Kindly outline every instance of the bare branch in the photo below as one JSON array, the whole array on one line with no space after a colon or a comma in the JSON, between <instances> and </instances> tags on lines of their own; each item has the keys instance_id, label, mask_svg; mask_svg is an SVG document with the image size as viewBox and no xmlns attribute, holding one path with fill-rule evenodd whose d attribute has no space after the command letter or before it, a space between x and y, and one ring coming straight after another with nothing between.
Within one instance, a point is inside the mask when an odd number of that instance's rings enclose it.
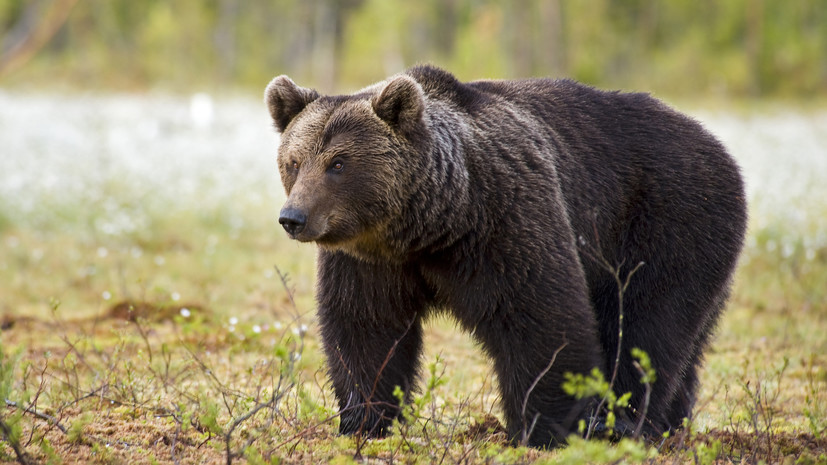
<instances>
[{"instance_id":1,"label":"bare branch","mask_svg":"<svg viewBox=\"0 0 827 465\"><path fill-rule=\"evenodd\" d=\"M533 418L531 428L527 428L526 419L526 410L529 397L540 381L550 370L555 362L558 355L567 345L569 343L565 342L557 349L556 349L550 361L543 371L536 377L528 389L522 403L521 414L523 421L523 428L521 442L522 445L526 445L529 437L535 426L539 413Z\"/></svg>"},{"instance_id":2,"label":"bare branch","mask_svg":"<svg viewBox=\"0 0 827 465\"><path fill-rule=\"evenodd\" d=\"M583 254L601 266L612 275L617 286L618 310L618 337L614 363L609 383L609 390L613 392L618 373L623 344L624 302L624 295L627 290L633 275L646 263L642 261L636 264L634 268L627 273L625 278L621 278L621 271L625 262L625 258L616 265L612 265L605 257L600 250L600 240L595 219L593 226L597 247L589 245L582 235L577 239ZM600 401L589 423L586 436L588 440L597 424L598 414L607 402L605 395Z\"/></svg>"},{"instance_id":3,"label":"bare branch","mask_svg":"<svg viewBox=\"0 0 827 465\"><path fill-rule=\"evenodd\" d=\"M23 411L23 413L31 415L37 418L45 421L51 425L56 427L65 434L68 434L68 429L66 428L55 418L31 408L26 408L20 407L17 403L7 399L5 400L6 406L15 408Z\"/></svg>"},{"instance_id":4,"label":"bare branch","mask_svg":"<svg viewBox=\"0 0 827 465\"><path fill-rule=\"evenodd\" d=\"M647 380L645 383L645 393L642 407L638 413L639 418L637 424L633 433L633 437L636 439L640 437L641 432L646 419L652 390L651 383ZM642 376L645 376L646 374L639 362L635 361L633 363L634 366Z\"/></svg>"}]
</instances>

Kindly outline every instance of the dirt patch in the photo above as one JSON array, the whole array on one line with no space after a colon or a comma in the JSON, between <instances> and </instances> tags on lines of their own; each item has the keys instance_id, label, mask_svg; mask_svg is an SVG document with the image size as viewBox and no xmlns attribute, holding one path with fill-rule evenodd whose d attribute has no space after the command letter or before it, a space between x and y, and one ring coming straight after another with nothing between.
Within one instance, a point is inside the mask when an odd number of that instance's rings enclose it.
<instances>
[{"instance_id":1,"label":"dirt patch","mask_svg":"<svg viewBox=\"0 0 827 465\"><path fill-rule=\"evenodd\" d=\"M765 433L737 432L726 430L712 430L707 432L694 434L689 438L680 432L665 442L661 448L661 452L667 454L679 454L683 451L691 451L695 454L702 449L714 452L716 463L822 463L827 454L827 437L817 437L809 433L789 432L774 432L770 435Z\"/></svg>"},{"instance_id":2,"label":"dirt patch","mask_svg":"<svg viewBox=\"0 0 827 465\"><path fill-rule=\"evenodd\" d=\"M26 448L30 458L39 463L49 460L51 453L35 446L39 437L46 439L54 455L61 458L62 463L128 463L132 464L157 463L220 463L226 461L223 452L209 444L210 436L189 428L185 431L169 418L148 412L136 414L134 410L89 408L86 413L79 410L61 417L61 425L70 430L78 430L67 434L45 421L35 422L28 428L24 428L22 438L33 438L32 445ZM6 459L13 457L10 449L6 448Z\"/></svg>"},{"instance_id":3,"label":"dirt patch","mask_svg":"<svg viewBox=\"0 0 827 465\"><path fill-rule=\"evenodd\" d=\"M111 306L107 311L104 318L111 318L132 321L136 321L140 318L152 322L157 322L171 319L177 316L208 315L209 313L205 307L196 303L189 303L169 305L158 305L150 302L132 301L121 301Z\"/></svg>"}]
</instances>

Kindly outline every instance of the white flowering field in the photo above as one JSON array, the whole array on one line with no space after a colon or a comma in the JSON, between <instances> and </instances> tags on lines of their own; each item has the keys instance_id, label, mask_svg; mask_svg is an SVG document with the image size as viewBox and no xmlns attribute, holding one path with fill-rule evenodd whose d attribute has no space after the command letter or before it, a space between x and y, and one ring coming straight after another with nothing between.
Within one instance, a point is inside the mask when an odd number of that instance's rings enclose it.
<instances>
[{"instance_id":1,"label":"white flowering field","mask_svg":"<svg viewBox=\"0 0 827 465\"><path fill-rule=\"evenodd\" d=\"M196 211L238 206L260 207L260 215L274 218L280 201L281 190L275 164L277 138L263 104L253 99L214 100L202 93L189 98L150 96L85 96L23 95L0 93L0 212L13 222L25 225L76 223L80 218L65 218L59 211L80 213L85 221L94 216L95 230L102 235L113 236L145 229L149 216L158 211ZM801 113L790 110L768 110L758 115L730 112L695 112L694 116L721 139L739 161L747 181L753 231L771 230L778 235L763 244L767 250L789 258L798 247L812 260L818 250L827 247L827 203L827 111ZM749 246L755 247L758 239L753 235Z\"/></svg>"}]
</instances>

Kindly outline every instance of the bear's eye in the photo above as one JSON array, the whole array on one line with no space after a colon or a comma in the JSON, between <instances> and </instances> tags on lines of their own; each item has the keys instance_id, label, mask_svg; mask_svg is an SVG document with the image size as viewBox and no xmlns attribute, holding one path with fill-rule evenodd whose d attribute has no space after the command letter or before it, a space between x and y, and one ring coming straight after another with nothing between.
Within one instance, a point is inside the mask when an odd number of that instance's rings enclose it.
<instances>
[{"instance_id":1,"label":"bear's eye","mask_svg":"<svg viewBox=\"0 0 827 465\"><path fill-rule=\"evenodd\" d=\"M293 160L295 161L292 161L292 167L294 170L298 170L299 169L299 165L297 161Z\"/></svg>"},{"instance_id":2,"label":"bear's eye","mask_svg":"<svg viewBox=\"0 0 827 465\"><path fill-rule=\"evenodd\" d=\"M329 169L334 172L338 172L337 173L342 171L344 167L344 164L342 160L336 159L331 164Z\"/></svg>"}]
</instances>

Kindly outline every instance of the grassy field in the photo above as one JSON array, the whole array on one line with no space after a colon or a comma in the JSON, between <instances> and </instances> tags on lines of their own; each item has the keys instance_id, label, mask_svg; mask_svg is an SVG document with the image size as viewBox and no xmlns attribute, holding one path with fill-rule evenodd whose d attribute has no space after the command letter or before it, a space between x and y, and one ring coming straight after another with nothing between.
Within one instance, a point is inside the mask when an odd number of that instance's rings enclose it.
<instances>
[{"instance_id":1,"label":"grassy field","mask_svg":"<svg viewBox=\"0 0 827 465\"><path fill-rule=\"evenodd\" d=\"M496 388L488 363L470 338L445 319L432 321L428 328L422 390L410 412L412 419L386 440L366 441L338 435L335 401L325 375L314 313L314 248L288 241L275 220L283 198L275 167L276 139L262 103L243 99L213 101L206 97L21 95L0 93L0 395L6 402L0 413L0 461L33 463L583 463L827 463L827 113L776 108L693 112L732 149L745 171L751 207L750 233L729 306L708 356L695 416L684 431L660 441L579 442L556 452L509 447L499 423Z\"/></svg>"}]
</instances>

